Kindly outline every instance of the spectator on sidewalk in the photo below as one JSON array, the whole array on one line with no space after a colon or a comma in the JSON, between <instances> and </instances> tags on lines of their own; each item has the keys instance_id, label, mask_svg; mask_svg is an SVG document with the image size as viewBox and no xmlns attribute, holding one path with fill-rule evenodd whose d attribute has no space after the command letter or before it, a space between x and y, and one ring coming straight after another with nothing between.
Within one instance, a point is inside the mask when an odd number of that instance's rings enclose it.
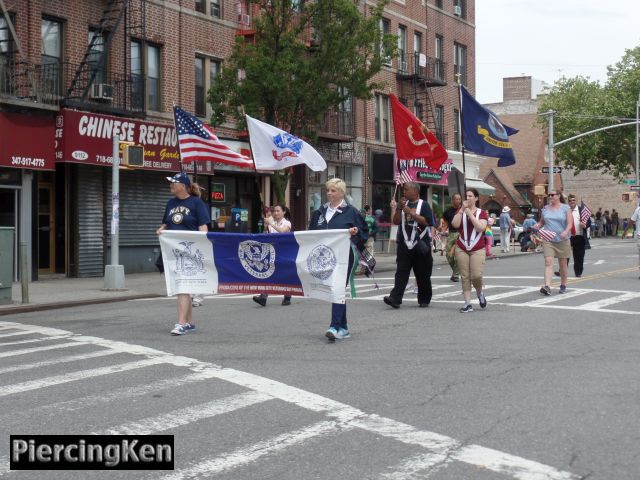
<instances>
[{"instance_id":1,"label":"spectator on sidewalk","mask_svg":"<svg viewBox=\"0 0 640 480\"><path fill-rule=\"evenodd\" d=\"M503 207L503 208L499 218L500 236L501 250L504 254L510 252L511 231L515 223L512 219L510 215L511 208L508 206Z\"/></svg>"},{"instance_id":2,"label":"spectator on sidewalk","mask_svg":"<svg viewBox=\"0 0 640 480\"><path fill-rule=\"evenodd\" d=\"M286 233L291 231L291 218L289 208L282 204L278 204L273 207L263 220L265 229L265 233ZM252 297L253 301L264 307L267 304L268 294L261 294ZM291 295L285 295L281 305L286 306L291 304Z\"/></svg>"},{"instance_id":3,"label":"spectator on sidewalk","mask_svg":"<svg viewBox=\"0 0 640 480\"><path fill-rule=\"evenodd\" d=\"M186 173L182 172L166 178L170 183L171 194L176 195L167 202L162 223L156 231L156 235L161 235L164 230L201 231L208 232L208 226L211 221L208 208L200 198L200 190L198 186L192 183ZM187 293L177 294L178 316L178 321L170 333L174 335L182 335L195 329L192 316L193 309L191 294Z\"/></svg>"},{"instance_id":4,"label":"spectator on sidewalk","mask_svg":"<svg viewBox=\"0 0 640 480\"><path fill-rule=\"evenodd\" d=\"M620 220L619 219L619 213L614 209L613 208L611 215L612 235L617 237Z\"/></svg>"},{"instance_id":5,"label":"spectator on sidewalk","mask_svg":"<svg viewBox=\"0 0 640 480\"><path fill-rule=\"evenodd\" d=\"M487 225L485 233L485 245L486 259L491 259L495 257L492 253L493 237L492 229L491 228L495 222L495 218L489 217L487 221Z\"/></svg>"},{"instance_id":6,"label":"spectator on sidewalk","mask_svg":"<svg viewBox=\"0 0 640 480\"><path fill-rule=\"evenodd\" d=\"M455 260L455 247L458 237L458 233L457 229L453 228L451 224L456 213L460 208L462 204L462 198L459 193L455 193L452 197L452 206L443 213L443 220L446 222L448 231L449 232L445 248L447 260L452 270L452 274L450 278L451 282L458 282L460 273Z\"/></svg>"},{"instance_id":7,"label":"spectator on sidewalk","mask_svg":"<svg viewBox=\"0 0 640 480\"><path fill-rule=\"evenodd\" d=\"M397 267L395 277L394 286L389 295L383 298L384 303L396 309L400 307L410 275L411 270L413 270L418 288L418 303L420 308L428 307L432 297L432 290L431 279L433 264L431 249L430 231L433 226L433 216L431 208L427 202L419 198L420 190L419 184L415 182L408 182L403 185L403 194L398 205L395 200L390 201L393 214L393 223L399 226L397 237L397 254L396 259Z\"/></svg>"},{"instance_id":8,"label":"spectator on sidewalk","mask_svg":"<svg viewBox=\"0 0 640 480\"><path fill-rule=\"evenodd\" d=\"M640 204L634 212L630 218L629 223L629 227L634 226L635 228L635 236L637 244L639 259L639 271L640 269L640 229L638 227L640 220Z\"/></svg>"},{"instance_id":9,"label":"spectator on sidewalk","mask_svg":"<svg viewBox=\"0 0 640 480\"><path fill-rule=\"evenodd\" d=\"M485 263L485 234L488 218L487 212L479 208L479 192L475 189L466 189L466 199L452 221L452 226L459 230L459 237L456 246L456 261L459 266L461 275L461 283L465 304L459 311L464 314L474 311L471 302L471 286L475 288L480 307L484 309L488 305L483 292L483 270Z\"/></svg>"}]
</instances>

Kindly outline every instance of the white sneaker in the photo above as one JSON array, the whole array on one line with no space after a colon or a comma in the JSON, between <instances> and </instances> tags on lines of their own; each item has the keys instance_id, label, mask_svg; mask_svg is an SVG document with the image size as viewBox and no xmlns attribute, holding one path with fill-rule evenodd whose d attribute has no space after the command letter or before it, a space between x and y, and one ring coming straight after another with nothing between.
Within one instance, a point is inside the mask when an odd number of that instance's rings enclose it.
<instances>
[{"instance_id":1,"label":"white sneaker","mask_svg":"<svg viewBox=\"0 0 640 480\"><path fill-rule=\"evenodd\" d=\"M337 339L346 339L351 337L351 336L350 332L346 329L342 328L339 328L335 337Z\"/></svg>"},{"instance_id":2,"label":"white sneaker","mask_svg":"<svg viewBox=\"0 0 640 480\"><path fill-rule=\"evenodd\" d=\"M170 333L173 335L184 335L186 332L184 326L178 323L179 324L175 324L174 328L172 329Z\"/></svg>"}]
</instances>

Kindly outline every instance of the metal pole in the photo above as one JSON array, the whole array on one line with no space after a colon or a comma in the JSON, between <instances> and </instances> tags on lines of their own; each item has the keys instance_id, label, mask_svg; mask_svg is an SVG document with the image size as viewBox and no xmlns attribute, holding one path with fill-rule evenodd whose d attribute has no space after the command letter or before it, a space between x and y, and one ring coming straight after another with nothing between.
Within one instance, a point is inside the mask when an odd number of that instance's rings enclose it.
<instances>
[{"instance_id":1,"label":"metal pole","mask_svg":"<svg viewBox=\"0 0 640 480\"><path fill-rule=\"evenodd\" d=\"M640 92L638 95L638 100L636 103L636 185L640 185L640 172L638 167L640 167L640 163L638 161L638 122L640 119Z\"/></svg>"},{"instance_id":2,"label":"metal pole","mask_svg":"<svg viewBox=\"0 0 640 480\"><path fill-rule=\"evenodd\" d=\"M111 239L110 264L105 267L104 285L104 289L109 290L121 290L125 289L124 266L119 264L119 167L119 149L120 143L118 135L114 135L113 140L112 163L112 207L111 230Z\"/></svg>"},{"instance_id":3,"label":"metal pole","mask_svg":"<svg viewBox=\"0 0 640 480\"><path fill-rule=\"evenodd\" d=\"M553 116L554 112L550 109L547 113L548 117L548 166L549 170L548 175L548 192L554 189L554 175L553 171L554 161L554 152L553 129Z\"/></svg>"},{"instance_id":4,"label":"metal pole","mask_svg":"<svg viewBox=\"0 0 640 480\"><path fill-rule=\"evenodd\" d=\"M29 283L28 260L28 247L27 242L22 242L21 240L20 245L19 253L20 259L20 277L21 283L22 303L25 304L29 303Z\"/></svg>"}]
</instances>

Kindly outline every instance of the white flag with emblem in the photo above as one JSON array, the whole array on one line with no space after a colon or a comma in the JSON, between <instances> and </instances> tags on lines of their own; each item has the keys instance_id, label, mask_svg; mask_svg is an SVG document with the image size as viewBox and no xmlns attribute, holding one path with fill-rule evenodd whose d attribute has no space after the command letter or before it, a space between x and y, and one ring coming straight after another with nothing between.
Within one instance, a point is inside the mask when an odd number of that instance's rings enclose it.
<instances>
[{"instance_id":1,"label":"white flag with emblem","mask_svg":"<svg viewBox=\"0 0 640 480\"><path fill-rule=\"evenodd\" d=\"M297 137L273 126L246 115L251 147L255 165L257 170L279 170L300 164L306 164L312 171L324 171L327 167L326 162L322 157L311 145Z\"/></svg>"}]
</instances>

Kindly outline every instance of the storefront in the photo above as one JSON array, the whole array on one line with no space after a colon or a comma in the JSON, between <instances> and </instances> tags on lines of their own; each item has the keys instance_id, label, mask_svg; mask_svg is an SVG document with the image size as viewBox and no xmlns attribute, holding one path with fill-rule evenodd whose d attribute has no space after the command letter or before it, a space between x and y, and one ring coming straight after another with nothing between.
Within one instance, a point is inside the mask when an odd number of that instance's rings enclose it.
<instances>
[{"instance_id":1,"label":"storefront","mask_svg":"<svg viewBox=\"0 0 640 480\"><path fill-rule=\"evenodd\" d=\"M29 113L2 111L0 115L0 226L15 227L14 244L14 279L18 280L18 247L21 242L26 243L28 255L27 261L31 279L37 278L38 271L49 271L55 264L56 224L56 211L54 175L55 166L54 147L54 112L42 112L36 111Z\"/></svg>"}]
</instances>

